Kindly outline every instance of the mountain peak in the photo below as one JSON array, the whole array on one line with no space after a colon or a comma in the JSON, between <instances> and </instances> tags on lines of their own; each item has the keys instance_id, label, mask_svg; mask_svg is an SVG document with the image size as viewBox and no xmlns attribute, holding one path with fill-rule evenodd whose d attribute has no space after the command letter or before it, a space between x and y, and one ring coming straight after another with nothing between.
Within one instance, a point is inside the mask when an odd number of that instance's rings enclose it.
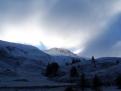
<instances>
[{"instance_id":1,"label":"mountain peak","mask_svg":"<svg viewBox=\"0 0 121 91\"><path fill-rule=\"evenodd\" d=\"M76 57L78 56L69 50L64 48L51 48L51 49L44 51L47 53L51 55L64 56L69 56Z\"/></svg>"}]
</instances>

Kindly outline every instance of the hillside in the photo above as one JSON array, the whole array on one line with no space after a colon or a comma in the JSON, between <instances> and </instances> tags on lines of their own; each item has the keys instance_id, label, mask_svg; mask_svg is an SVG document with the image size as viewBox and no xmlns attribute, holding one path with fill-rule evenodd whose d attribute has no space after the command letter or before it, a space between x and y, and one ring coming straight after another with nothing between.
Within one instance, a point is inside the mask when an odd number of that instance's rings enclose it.
<instances>
[{"instance_id":1,"label":"hillside","mask_svg":"<svg viewBox=\"0 0 121 91\"><path fill-rule=\"evenodd\" d=\"M75 54L69 50L68 49L60 48L52 48L48 50L43 51L46 53L52 56L53 61L55 61L61 65L65 65L65 63L71 63L73 59L81 60L85 60L85 58L83 58Z\"/></svg>"},{"instance_id":2,"label":"hillside","mask_svg":"<svg viewBox=\"0 0 121 91\"><path fill-rule=\"evenodd\" d=\"M50 63L51 61L51 56L43 52L37 48L33 46L29 45L20 44L16 43L12 43L3 41L0 41L0 76L1 76L0 80L6 81L5 80L17 79L21 78L26 79L33 80L38 78L35 78L40 76L43 77L41 74L41 72L45 67L49 61ZM32 78L31 76L32 76L34 75L37 76ZM30 79L29 78L30 76Z\"/></svg>"},{"instance_id":3,"label":"hillside","mask_svg":"<svg viewBox=\"0 0 121 91\"><path fill-rule=\"evenodd\" d=\"M71 77L70 76L70 71L72 67L75 67L80 76L83 73L85 74L86 78L87 79L91 80L95 75L97 75L105 82L113 82L120 73L121 75L121 58L119 57L104 57L95 59L95 65L91 58L89 59L77 56L77 55L66 49L53 48L49 50L43 51L42 51L37 48L33 46L29 45L14 43L7 42L3 41L0 41L0 81L4 83L8 82L11 83L16 83L17 81L17 84L24 82L27 84L36 82L40 84L46 83L50 83L55 84L53 83L61 84L62 82L67 83L73 80L74 83L79 81L80 77L81 76L75 78ZM46 70L47 65L53 62L57 62L59 65L59 71L56 76L56 77L49 78L46 76L44 74Z\"/></svg>"}]
</instances>

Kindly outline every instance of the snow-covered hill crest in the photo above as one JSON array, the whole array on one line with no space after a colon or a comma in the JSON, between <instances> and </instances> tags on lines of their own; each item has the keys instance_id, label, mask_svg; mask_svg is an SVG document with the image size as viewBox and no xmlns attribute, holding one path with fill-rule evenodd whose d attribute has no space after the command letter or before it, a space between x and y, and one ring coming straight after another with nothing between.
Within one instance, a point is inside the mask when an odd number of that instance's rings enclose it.
<instances>
[{"instance_id":1,"label":"snow-covered hill crest","mask_svg":"<svg viewBox=\"0 0 121 91\"><path fill-rule=\"evenodd\" d=\"M24 57L30 59L36 59L40 58L40 59L44 58L48 58L49 56L49 55L43 52L37 48L33 46L29 45L20 44L16 43L12 43L3 41L0 41L0 54L1 56L5 56L20 57Z\"/></svg>"},{"instance_id":2,"label":"snow-covered hill crest","mask_svg":"<svg viewBox=\"0 0 121 91\"><path fill-rule=\"evenodd\" d=\"M65 56L78 57L78 56L69 50L62 48L52 48L48 50L45 50L45 52L51 55L56 56Z\"/></svg>"},{"instance_id":3,"label":"snow-covered hill crest","mask_svg":"<svg viewBox=\"0 0 121 91\"><path fill-rule=\"evenodd\" d=\"M0 41L0 65L3 65L1 66L0 67L0 72L2 73L7 70L11 71L15 71L16 67L17 68L21 71L23 70L24 71L28 69L31 70L37 69L35 70L41 70L41 68L43 68L46 64L47 66L47 63L51 61L51 56L47 54L35 47L30 45L21 44L8 42L4 41Z\"/></svg>"}]
</instances>

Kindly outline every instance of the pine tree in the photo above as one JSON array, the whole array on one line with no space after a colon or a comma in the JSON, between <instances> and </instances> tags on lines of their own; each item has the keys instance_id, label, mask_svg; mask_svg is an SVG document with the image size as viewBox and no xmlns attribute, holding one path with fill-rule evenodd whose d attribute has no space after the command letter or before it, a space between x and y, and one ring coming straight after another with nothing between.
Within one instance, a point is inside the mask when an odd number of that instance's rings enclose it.
<instances>
[{"instance_id":1,"label":"pine tree","mask_svg":"<svg viewBox=\"0 0 121 91\"><path fill-rule=\"evenodd\" d=\"M116 62L116 64L119 64L120 63L118 59Z\"/></svg>"},{"instance_id":2,"label":"pine tree","mask_svg":"<svg viewBox=\"0 0 121 91\"><path fill-rule=\"evenodd\" d=\"M45 75L48 76L50 75L50 64L48 62L48 64L45 71Z\"/></svg>"},{"instance_id":3,"label":"pine tree","mask_svg":"<svg viewBox=\"0 0 121 91\"><path fill-rule=\"evenodd\" d=\"M86 85L86 80L84 72L83 74L82 72L80 82L80 86L82 90L83 91L85 89Z\"/></svg>"},{"instance_id":4,"label":"pine tree","mask_svg":"<svg viewBox=\"0 0 121 91\"><path fill-rule=\"evenodd\" d=\"M94 66L95 69L96 67L96 61L94 56L92 56L92 60L91 58L92 63Z\"/></svg>"},{"instance_id":5,"label":"pine tree","mask_svg":"<svg viewBox=\"0 0 121 91\"><path fill-rule=\"evenodd\" d=\"M95 76L93 79L93 89L97 90L98 89L99 90L102 85L101 79L96 75Z\"/></svg>"},{"instance_id":6,"label":"pine tree","mask_svg":"<svg viewBox=\"0 0 121 91\"><path fill-rule=\"evenodd\" d=\"M118 75L115 81L116 84L119 89L121 89L121 75Z\"/></svg>"},{"instance_id":7,"label":"pine tree","mask_svg":"<svg viewBox=\"0 0 121 91\"><path fill-rule=\"evenodd\" d=\"M65 90L63 91L74 91L72 87L69 87L65 88Z\"/></svg>"},{"instance_id":8,"label":"pine tree","mask_svg":"<svg viewBox=\"0 0 121 91\"><path fill-rule=\"evenodd\" d=\"M58 63L54 62L52 63L47 65L45 75L49 77L53 77L56 76L59 70L59 66Z\"/></svg>"},{"instance_id":9,"label":"pine tree","mask_svg":"<svg viewBox=\"0 0 121 91\"><path fill-rule=\"evenodd\" d=\"M70 70L70 77L78 77L79 75L78 71L77 71L76 67L72 67Z\"/></svg>"}]
</instances>

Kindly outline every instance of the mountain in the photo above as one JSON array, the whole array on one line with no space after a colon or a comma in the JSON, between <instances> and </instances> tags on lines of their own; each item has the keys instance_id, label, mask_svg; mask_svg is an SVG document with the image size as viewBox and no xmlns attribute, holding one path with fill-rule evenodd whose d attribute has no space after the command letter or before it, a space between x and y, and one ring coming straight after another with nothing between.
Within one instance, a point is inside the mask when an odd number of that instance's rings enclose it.
<instances>
[{"instance_id":1,"label":"mountain","mask_svg":"<svg viewBox=\"0 0 121 91\"><path fill-rule=\"evenodd\" d=\"M69 73L71 68L74 67L76 67L80 75L82 72L85 73L86 77L91 80L94 76L95 74L99 75L105 82L106 80L110 81L114 80L120 73L121 75L121 58L119 57L104 57L95 59L96 68L95 69L94 64L91 59L85 59L78 56L70 51L66 49L60 48L54 48L47 50L44 52L33 46L29 45L20 44L16 43L12 43L3 41L0 41L0 81L7 81L12 82L21 81L21 80L34 82L35 81L42 83L46 81L49 81L43 74L48 63L52 62L56 62L59 63L60 66L58 76L53 80L56 81L66 82L70 81ZM79 78L77 77L78 78L74 80L77 81L81 78Z\"/></svg>"},{"instance_id":2,"label":"mountain","mask_svg":"<svg viewBox=\"0 0 121 91\"><path fill-rule=\"evenodd\" d=\"M31 73L28 72L32 72L31 74L37 74L41 75L41 71L47 64L47 63L51 61L51 56L47 54L35 47L34 46L22 44L14 43L3 41L0 40L0 76L2 75L6 76L9 75L7 76L11 75L8 73L10 73L15 76L18 74L23 75L27 75ZM17 72L16 70L17 68Z\"/></svg>"},{"instance_id":3,"label":"mountain","mask_svg":"<svg viewBox=\"0 0 121 91\"><path fill-rule=\"evenodd\" d=\"M34 59L38 59L38 58L42 59L43 58L46 60L47 60L49 59L45 59L46 58L50 57L50 56L37 48L33 46L29 45L14 43L7 42L3 41L0 41L0 56L4 55L5 56L6 56L10 57L8 56L17 57L22 57Z\"/></svg>"},{"instance_id":4,"label":"mountain","mask_svg":"<svg viewBox=\"0 0 121 91\"><path fill-rule=\"evenodd\" d=\"M39 60L43 60L43 62L45 62L49 60L50 58L50 56L37 48L33 46L29 45L14 43L7 42L3 41L0 41L0 55L3 59L5 55L5 59L7 57L13 57L17 58L22 57L28 59Z\"/></svg>"},{"instance_id":5,"label":"mountain","mask_svg":"<svg viewBox=\"0 0 121 91\"><path fill-rule=\"evenodd\" d=\"M83 72L88 80L92 80L95 75L98 75L102 81L104 81L105 84L110 83L115 81L116 77L120 75L121 73L121 57L102 57L100 58L95 59L96 68L94 65L93 61L89 60L81 61L77 63L71 64L68 65L63 67L62 69L64 70L65 74L65 75L59 78L58 81L64 81L62 82L70 81L69 74L71 68L74 67L78 70L77 71L79 74L80 76ZM77 77L75 81L79 82L78 81L80 78Z\"/></svg>"},{"instance_id":6,"label":"mountain","mask_svg":"<svg viewBox=\"0 0 121 91\"><path fill-rule=\"evenodd\" d=\"M65 65L67 63L71 63L73 59L77 59L82 60L84 59L78 56L72 52L66 49L62 48L52 48L48 50L43 51L46 53L52 56L52 60L60 64L61 65Z\"/></svg>"},{"instance_id":7,"label":"mountain","mask_svg":"<svg viewBox=\"0 0 121 91\"><path fill-rule=\"evenodd\" d=\"M45 53L55 56L67 56L74 57L78 57L78 56L69 50L62 48L52 48L48 50L45 50Z\"/></svg>"}]
</instances>

